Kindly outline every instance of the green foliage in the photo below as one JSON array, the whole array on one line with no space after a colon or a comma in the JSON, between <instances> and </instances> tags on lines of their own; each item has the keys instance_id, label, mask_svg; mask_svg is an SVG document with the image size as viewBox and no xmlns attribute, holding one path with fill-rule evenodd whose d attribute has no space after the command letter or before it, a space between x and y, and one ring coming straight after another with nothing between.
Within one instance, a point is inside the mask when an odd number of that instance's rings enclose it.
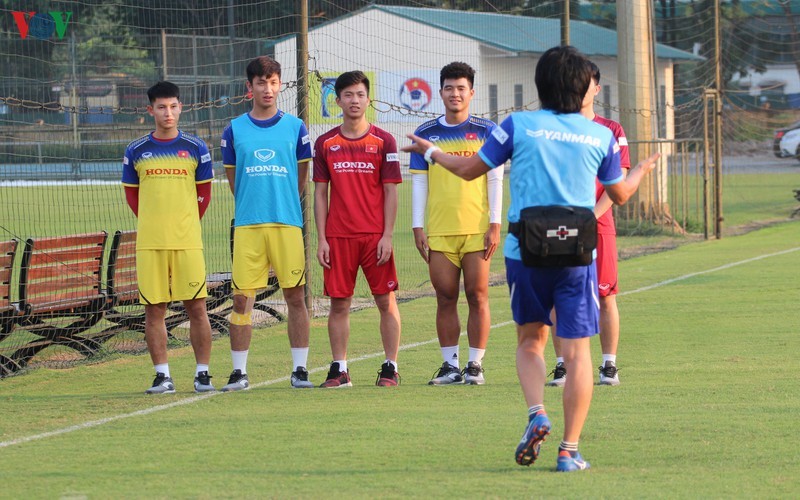
<instances>
[{"instance_id":1,"label":"green foliage","mask_svg":"<svg viewBox=\"0 0 800 500\"><path fill-rule=\"evenodd\" d=\"M70 43L58 45L53 56L58 60L65 63L60 65L60 77L66 81L71 78L73 61L81 70L80 77L85 78L115 74L123 74L129 77L137 77L150 80L156 75L154 62L148 58L148 52L140 46L136 39L134 28L121 22L125 8L121 0L113 0L86 6L80 13L80 24L76 23L73 33L77 44L73 48Z\"/></svg>"}]
</instances>

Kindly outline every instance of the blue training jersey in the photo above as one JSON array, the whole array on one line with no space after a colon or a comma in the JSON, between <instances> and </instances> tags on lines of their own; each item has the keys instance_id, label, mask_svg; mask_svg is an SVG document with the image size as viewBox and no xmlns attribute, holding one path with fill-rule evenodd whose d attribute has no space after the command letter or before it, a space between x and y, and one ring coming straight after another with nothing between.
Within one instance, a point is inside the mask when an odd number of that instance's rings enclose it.
<instances>
[{"instance_id":1,"label":"blue training jersey","mask_svg":"<svg viewBox=\"0 0 800 500\"><path fill-rule=\"evenodd\" d=\"M533 112L514 112L495 128L478 154L490 168L496 168L511 158L510 181L511 202L508 213L508 222L518 222L521 209L532 206L565 205L593 208L595 204L595 178L605 185L618 184L623 178L620 163L619 147L610 129L589 120L578 113L558 114L547 109ZM508 234L504 249L504 255L509 258L520 260L519 243L515 235Z\"/></svg>"},{"instance_id":2,"label":"blue training jersey","mask_svg":"<svg viewBox=\"0 0 800 500\"><path fill-rule=\"evenodd\" d=\"M234 196L235 200L235 226L239 226L274 223L302 227L303 221L298 190L298 162L309 161L313 155L310 137L304 123L296 117L280 111L276 116L267 120L255 120L247 113L235 118L223 132L221 146L224 168L235 168Z\"/></svg>"}]
</instances>

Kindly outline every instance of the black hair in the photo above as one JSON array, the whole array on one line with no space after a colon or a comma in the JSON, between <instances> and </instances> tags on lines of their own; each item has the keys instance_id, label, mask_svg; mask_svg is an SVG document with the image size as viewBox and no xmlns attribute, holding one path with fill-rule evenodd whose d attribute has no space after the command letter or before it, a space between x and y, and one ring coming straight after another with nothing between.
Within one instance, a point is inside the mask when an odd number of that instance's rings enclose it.
<instances>
[{"instance_id":1,"label":"black hair","mask_svg":"<svg viewBox=\"0 0 800 500\"><path fill-rule=\"evenodd\" d=\"M356 70L343 73L336 79L334 86L336 97L339 98L341 91L345 88L362 83L365 85L368 95L370 88L370 83L368 77L361 71Z\"/></svg>"},{"instance_id":2,"label":"black hair","mask_svg":"<svg viewBox=\"0 0 800 500\"><path fill-rule=\"evenodd\" d=\"M151 106L157 98L176 98L180 101L180 91L178 86L173 83L166 81L159 81L148 89L147 94Z\"/></svg>"},{"instance_id":3,"label":"black hair","mask_svg":"<svg viewBox=\"0 0 800 500\"><path fill-rule=\"evenodd\" d=\"M589 60L573 46L558 46L547 50L538 61L535 72L535 82L540 100L543 108L559 113L576 113L580 111L583 99L591 83L592 73Z\"/></svg>"},{"instance_id":4,"label":"black hair","mask_svg":"<svg viewBox=\"0 0 800 500\"><path fill-rule=\"evenodd\" d=\"M251 61L247 66L246 70L248 82L252 83L256 77L269 77L276 75L280 80L281 76L281 65L271 57L267 56L259 56Z\"/></svg>"},{"instance_id":5,"label":"black hair","mask_svg":"<svg viewBox=\"0 0 800 500\"><path fill-rule=\"evenodd\" d=\"M600 83L600 70L598 66L593 62L589 60L589 64L592 72L592 77L597 85Z\"/></svg>"},{"instance_id":6,"label":"black hair","mask_svg":"<svg viewBox=\"0 0 800 500\"><path fill-rule=\"evenodd\" d=\"M470 88L473 88L475 71L471 66L463 62L452 62L443 67L440 72L440 90L444 85L444 81L447 79L454 79L465 78L468 80Z\"/></svg>"}]
</instances>

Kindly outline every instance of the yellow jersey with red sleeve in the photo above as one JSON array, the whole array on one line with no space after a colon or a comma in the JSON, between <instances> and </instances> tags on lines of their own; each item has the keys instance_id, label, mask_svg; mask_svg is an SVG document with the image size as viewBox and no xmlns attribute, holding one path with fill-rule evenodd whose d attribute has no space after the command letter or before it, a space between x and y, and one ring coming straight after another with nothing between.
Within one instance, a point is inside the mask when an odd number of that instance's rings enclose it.
<instances>
[{"instance_id":1,"label":"yellow jersey with red sleeve","mask_svg":"<svg viewBox=\"0 0 800 500\"><path fill-rule=\"evenodd\" d=\"M122 184L126 186L137 187L139 199L138 208L137 250L186 250L203 248L196 185L213 181L212 155L204 141L192 135L180 131L175 139L165 141L156 139L150 134L131 142L126 149L123 161Z\"/></svg>"},{"instance_id":2,"label":"yellow jersey with red sleeve","mask_svg":"<svg viewBox=\"0 0 800 500\"><path fill-rule=\"evenodd\" d=\"M484 234L489 226L489 204L487 179L485 175L471 181L464 180L437 164L429 165L420 154L411 154L410 163L410 174L428 174L427 222L426 231L429 236L440 236ZM472 156L476 154L496 125L492 120L471 116L459 125L448 125L442 117L426 122L415 131L415 135L431 141L445 153L461 156Z\"/></svg>"}]
</instances>

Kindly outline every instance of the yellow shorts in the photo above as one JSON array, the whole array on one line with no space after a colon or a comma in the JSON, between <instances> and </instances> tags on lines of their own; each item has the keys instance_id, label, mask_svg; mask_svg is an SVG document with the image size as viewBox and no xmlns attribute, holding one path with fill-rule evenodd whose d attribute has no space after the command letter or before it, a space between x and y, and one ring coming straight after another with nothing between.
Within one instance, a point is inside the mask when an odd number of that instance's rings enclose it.
<instances>
[{"instance_id":1,"label":"yellow shorts","mask_svg":"<svg viewBox=\"0 0 800 500\"><path fill-rule=\"evenodd\" d=\"M473 234L469 235L428 236L428 245L430 250L440 252L457 267L461 269L461 261L466 254L485 250L484 241L484 234Z\"/></svg>"},{"instance_id":2,"label":"yellow shorts","mask_svg":"<svg viewBox=\"0 0 800 500\"><path fill-rule=\"evenodd\" d=\"M249 290L265 288L269 277L270 266L274 271L281 288L292 288L305 285L305 255L301 228L287 225L258 225L236 227L234 233L234 245L232 278L234 289Z\"/></svg>"},{"instance_id":3,"label":"yellow shorts","mask_svg":"<svg viewBox=\"0 0 800 500\"><path fill-rule=\"evenodd\" d=\"M202 248L191 250L136 250L136 266L140 303L144 305L165 303L173 301L198 299L207 297L205 261Z\"/></svg>"}]
</instances>

